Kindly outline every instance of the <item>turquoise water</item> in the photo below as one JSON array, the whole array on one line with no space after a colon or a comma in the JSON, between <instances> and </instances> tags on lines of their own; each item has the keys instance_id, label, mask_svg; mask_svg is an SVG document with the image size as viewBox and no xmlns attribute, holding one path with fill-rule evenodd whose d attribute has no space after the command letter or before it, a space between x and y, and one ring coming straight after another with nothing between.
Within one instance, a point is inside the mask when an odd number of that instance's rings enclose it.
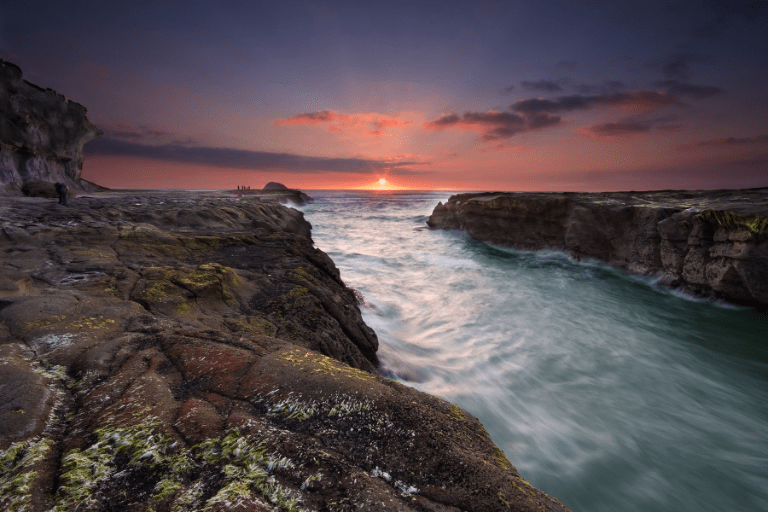
<instances>
[{"instance_id":1,"label":"turquoise water","mask_svg":"<svg viewBox=\"0 0 768 512\"><path fill-rule=\"evenodd\" d=\"M347 284L364 294L363 318L379 335L382 371L405 384L452 401L479 418L499 446L525 479L577 511L768 511L768 315L694 299L654 285L652 281L596 263L578 263L557 252L536 253L496 248L471 240L464 233L428 230L425 221L439 200L446 201L448 193L386 193L314 191L316 203L300 208L313 225L314 244L332 257Z\"/></svg>"}]
</instances>

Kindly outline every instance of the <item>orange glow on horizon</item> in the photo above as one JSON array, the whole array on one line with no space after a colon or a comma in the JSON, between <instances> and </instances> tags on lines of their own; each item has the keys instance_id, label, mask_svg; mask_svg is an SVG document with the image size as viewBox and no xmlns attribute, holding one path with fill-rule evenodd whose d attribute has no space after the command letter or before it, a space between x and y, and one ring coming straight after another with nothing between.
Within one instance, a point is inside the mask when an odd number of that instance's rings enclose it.
<instances>
[{"instance_id":1,"label":"orange glow on horizon","mask_svg":"<svg viewBox=\"0 0 768 512\"><path fill-rule=\"evenodd\" d=\"M384 191L407 190L411 189L408 187L404 187L396 185L390 182L383 178L380 178L379 180L373 183L363 185L355 187L351 187L350 189L355 190L369 190Z\"/></svg>"}]
</instances>

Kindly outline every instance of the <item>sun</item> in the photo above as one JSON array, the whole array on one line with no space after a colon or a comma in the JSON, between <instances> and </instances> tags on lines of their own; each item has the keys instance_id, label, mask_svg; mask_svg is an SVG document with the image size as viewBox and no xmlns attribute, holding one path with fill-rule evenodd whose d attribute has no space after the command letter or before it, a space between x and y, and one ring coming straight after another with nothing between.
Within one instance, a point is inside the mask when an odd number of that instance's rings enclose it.
<instances>
[{"instance_id":1,"label":"sun","mask_svg":"<svg viewBox=\"0 0 768 512\"><path fill-rule=\"evenodd\" d=\"M380 178L382 179L379 179L379 183L380 185L384 185L386 184L386 180L384 178Z\"/></svg>"}]
</instances>

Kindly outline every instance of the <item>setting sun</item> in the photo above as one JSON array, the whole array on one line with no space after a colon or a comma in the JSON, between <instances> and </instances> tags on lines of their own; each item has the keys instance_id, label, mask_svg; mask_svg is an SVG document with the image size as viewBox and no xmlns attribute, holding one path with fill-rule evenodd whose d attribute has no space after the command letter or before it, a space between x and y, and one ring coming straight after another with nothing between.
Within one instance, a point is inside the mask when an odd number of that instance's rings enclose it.
<instances>
[{"instance_id":1,"label":"setting sun","mask_svg":"<svg viewBox=\"0 0 768 512\"><path fill-rule=\"evenodd\" d=\"M380 178L382 179L379 179L379 183L380 185L384 185L386 184L386 180L384 178Z\"/></svg>"}]
</instances>

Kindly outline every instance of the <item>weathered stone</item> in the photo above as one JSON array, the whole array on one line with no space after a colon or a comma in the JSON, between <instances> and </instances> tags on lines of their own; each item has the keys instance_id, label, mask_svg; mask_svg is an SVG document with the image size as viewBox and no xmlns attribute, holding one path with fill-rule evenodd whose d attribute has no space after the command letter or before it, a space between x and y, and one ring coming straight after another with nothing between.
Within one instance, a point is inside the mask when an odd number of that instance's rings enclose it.
<instances>
[{"instance_id":1,"label":"weathered stone","mask_svg":"<svg viewBox=\"0 0 768 512\"><path fill-rule=\"evenodd\" d=\"M762 310L768 309L765 280L768 275L768 188L733 191L674 191L607 193L497 193L463 194L452 196L446 204L438 203L427 223L431 228L462 229L474 238L494 244L528 250L552 249L566 252L576 259L596 259L638 274L661 276L661 283L698 294L756 307Z\"/></svg>"},{"instance_id":2,"label":"weathered stone","mask_svg":"<svg viewBox=\"0 0 768 512\"><path fill-rule=\"evenodd\" d=\"M16 65L0 60L0 194L11 194L20 195L26 183L26 194L41 197L58 197L50 194L54 182L64 182L74 191L94 190L100 188L80 179L83 159L82 148L86 142L101 135L101 131L88 121L85 108L50 89L43 89L22 79L22 72Z\"/></svg>"}]
</instances>

